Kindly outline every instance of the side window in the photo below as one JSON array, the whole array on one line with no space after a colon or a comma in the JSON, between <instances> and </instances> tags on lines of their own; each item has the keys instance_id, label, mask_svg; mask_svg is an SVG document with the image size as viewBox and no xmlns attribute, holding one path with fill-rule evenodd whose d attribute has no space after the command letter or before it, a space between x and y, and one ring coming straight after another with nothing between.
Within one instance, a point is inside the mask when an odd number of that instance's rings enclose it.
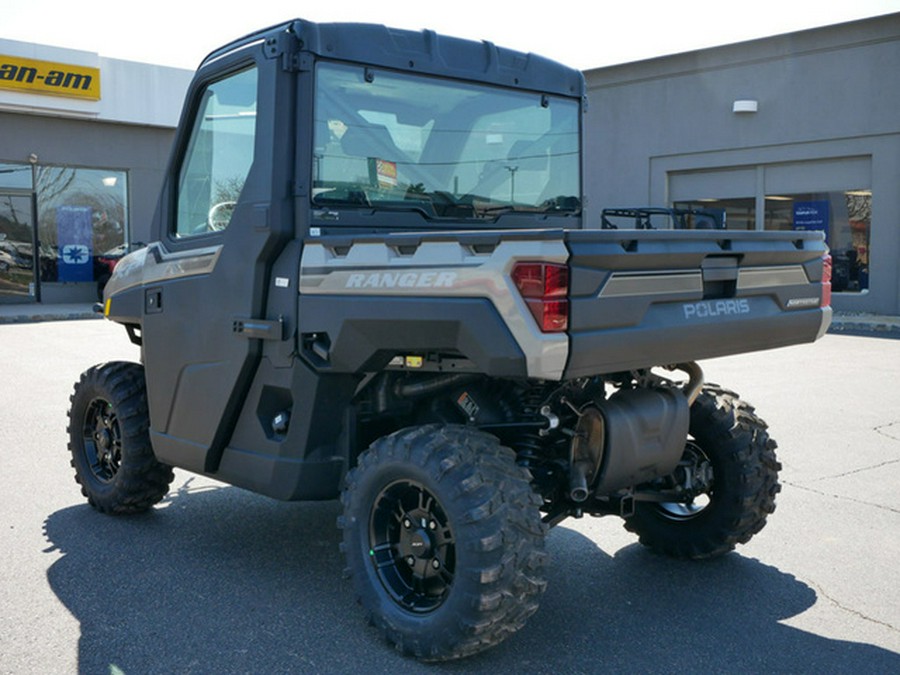
<instances>
[{"instance_id":1,"label":"side window","mask_svg":"<svg viewBox=\"0 0 900 675\"><path fill-rule=\"evenodd\" d=\"M257 72L254 66L209 84L205 89L179 173L177 203L177 214L174 236L181 238L223 230L228 226L253 161L256 128Z\"/></svg>"}]
</instances>

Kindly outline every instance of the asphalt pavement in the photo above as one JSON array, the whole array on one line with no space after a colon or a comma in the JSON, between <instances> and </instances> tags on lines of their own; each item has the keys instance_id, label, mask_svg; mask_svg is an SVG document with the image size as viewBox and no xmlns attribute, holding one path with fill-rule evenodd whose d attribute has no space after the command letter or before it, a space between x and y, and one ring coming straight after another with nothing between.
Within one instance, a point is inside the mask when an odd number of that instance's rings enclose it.
<instances>
[{"instance_id":1,"label":"asphalt pavement","mask_svg":"<svg viewBox=\"0 0 900 675\"><path fill-rule=\"evenodd\" d=\"M364 621L343 573L336 526L338 503L281 503L178 470L167 500L150 513L132 518L97 514L86 504L73 480L66 449L66 408L71 389L80 372L99 361L139 358L122 328L99 319L0 324L3 384L0 388L0 473L7 487L0 493L0 673L542 673L900 673L900 343L890 330L863 335L829 334L815 344L704 362L707 379L740 392L769 424L784 469L777 509L764 530L735 552L706 563L675 562L649 553L614 518L569 520L550 532L551 571L541 608L524 629L494 649L461 662L427 667L394 653Z\"/></svg>"}]
</instances>

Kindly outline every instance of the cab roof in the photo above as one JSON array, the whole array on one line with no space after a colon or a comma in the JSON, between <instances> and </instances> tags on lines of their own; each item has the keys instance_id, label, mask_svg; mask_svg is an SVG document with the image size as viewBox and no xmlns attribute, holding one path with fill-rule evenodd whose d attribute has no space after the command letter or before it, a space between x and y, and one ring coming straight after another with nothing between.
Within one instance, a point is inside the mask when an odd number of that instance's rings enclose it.
<instances>
[{"instance_id":1,"label":"cab roof","mask_svg":"<svg viewBox=\"0 0 900 675\"><path fill-rule=\"evenodd\" d=\"M299 18L249 34L222 47L206 57L201 67L235 49L261 40L267 49L283 51L286 44L294 52L308 52L319 57L361 64L532 90L550 94L581 97L585 94L584 78L580 71L532 53L525 53L499 47L488 41L479 42L441 35L431 30L415 31L390 28L382 25L355 23L314 23Z\"/></svg>"}]
</instances>

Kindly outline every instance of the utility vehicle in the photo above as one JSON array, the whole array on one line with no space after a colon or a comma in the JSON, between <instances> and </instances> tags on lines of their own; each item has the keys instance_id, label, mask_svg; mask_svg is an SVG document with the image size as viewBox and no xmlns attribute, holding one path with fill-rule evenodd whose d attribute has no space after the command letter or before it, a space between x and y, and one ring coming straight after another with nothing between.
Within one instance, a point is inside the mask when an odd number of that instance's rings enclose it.
<instances>
[{"instance_id":1,"label":"utility vehicle","mask_svg":"<svg viewBox=\"0 0 900 675\"><path fill-rule=\"evenodd\" d=\"M175 466L281 500L342 500L342 547L357 596L371 622L399 649L426 661L461 657L494 645L517 630L536 609L546 585L546 532L569 516L619 516L648 548L680 559L720 556L759 532L775 507L779 465L764 422L734 392L704 383L698 359L815 341L831 320L827 251L821 233L604 229L584 204L582 137L587 98L582 73L534 55L438 35L357 24L318 24L296 20L249 35L212 53L201 65L188 92L148 246L121 259L105 289L104 314L141 347L141 363L104 363L84 372L70 401L69 446L78 483L95 509L114 514L144 511L165 497Z\"/></svg>"}]
</instances>

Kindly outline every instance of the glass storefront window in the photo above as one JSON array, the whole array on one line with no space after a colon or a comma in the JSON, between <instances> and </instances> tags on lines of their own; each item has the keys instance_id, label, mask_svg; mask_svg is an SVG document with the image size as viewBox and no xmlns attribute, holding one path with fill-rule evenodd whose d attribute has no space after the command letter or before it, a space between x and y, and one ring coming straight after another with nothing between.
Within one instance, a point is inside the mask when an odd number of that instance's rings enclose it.
<instances>
[{"instance_id":1,"label":"glass storefront window","mask_svg":"<svg viewBox=\"0 0 900 675\"><path fill-rule=\"evenodd\" d=\"M736 230L755 230L756 206L754 197L742 198L714 199L714 198L675 202L673 207L687 209L700 209L721 211L725 212L725 224L727 229Z\"/></svg>"},{"instance_id":2,"label":"glass storefront window","mask_svg":"<svg viewBox=\"0 0 900 675\"><path fill-rule=\"evenodd\" d=\"M33 254L33 237L32 200L30 194L17 194L3 193L0 188L0 302L26 301L32 300L35 294Z\"/></svg>"},{"instance_id":3,"label":"glass storefront window","mask_svg":"<svg viewBox=\"0 0 900 675\"><path fill-rule=\"evenodd\" d=\"M862 188L843 191L818 192L782 195L767 195L765 199L765 230L818 230L824 232L833 258L833 275L832 286L834 292L859 292L867 289L869 282L869 245L871 218L872 196L871 190Z\"/></svg>"},{"instance_id":4,"label":"glass storefront window","mask_svg":"<svg viewBox=\"0 0 900 675\"><path fill-rule=\"evenodd\" d=\"M127 224L127 177L124 171L46 166L38 166L35 171L35 187L38 209L38 240L40 244L40 278L42 282L99 282L108 277L115 262L125 251Z\"/></svg>"},{"instance_id":5,"label":"glass storefront window","mask_svg":"<svg viewBox=\"0 0 900 675\"><path fill-rule=\"evenodd\" d=\"M0 189L32 190L32 169L31 165L25 164L20 164L0 163Z\"/></svg>"}]
</instances>

